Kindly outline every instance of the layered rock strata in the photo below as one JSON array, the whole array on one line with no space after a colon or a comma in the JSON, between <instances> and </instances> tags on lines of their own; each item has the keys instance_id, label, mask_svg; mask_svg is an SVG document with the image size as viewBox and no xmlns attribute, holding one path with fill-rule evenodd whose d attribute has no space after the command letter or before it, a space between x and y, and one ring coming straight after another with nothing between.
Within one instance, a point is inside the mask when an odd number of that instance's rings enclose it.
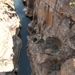
<instances>
[{"instance_id":1,"label":"layered rock strata","mask_svg":"<svg viewBox=\"0 0 75 75\"><path fill-rule=\"evenodd\" d=\"M20 25L19 21L20 21L18 16L17 15L15 11L14 5L14 1L12 0L0 0L0 75L17 75L18 70L18 66L19 62L20 51L22 44L21 39L18 37L21 25Z\"/></svg>"},{"instance_id":2,"label":"layered rock strata","mask_svg":"<svg viewBox=\"0 0 75 75\"><path fill-rule=\"evenodd\" d=\"M27 6L25 12L26 10L26 15L33 16L33 20L32 21L28 26L28 30L29 36L27 36L28 42L27 47L28 45L28 57L29 57L32 70L32 75L75 75L75 5L70 5L70 2L74 1L72 0L26 0L26 4Z\"/></svg>"}]
</instances>

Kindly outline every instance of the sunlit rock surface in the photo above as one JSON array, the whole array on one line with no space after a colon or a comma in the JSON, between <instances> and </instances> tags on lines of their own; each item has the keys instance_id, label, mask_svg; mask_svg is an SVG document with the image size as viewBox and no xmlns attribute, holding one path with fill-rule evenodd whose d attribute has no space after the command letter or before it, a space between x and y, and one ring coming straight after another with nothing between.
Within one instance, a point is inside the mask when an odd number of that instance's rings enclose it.
<instances>
[{"instance_id":1,"label":"sunlit rock surface","mask_svg":"<svg viewBox=\"0 0 75 75\"><path fill-rule=\"evenodd\" d=\"M26 11L26 15L33 16L33 20L32 21L28 26L28 30L29 36L27 37L28 39L28 55L29 57L32 70L32 75L75 75L75 5L70 5L70 2L72 2L75 0L26 0L26 4L27 6L25 10Z\"/></svg>"},{"instance_id":2,"label":"sunlit rock surface","mask_svg":"<svg viewBox=\"0 0 75 75\"><path fill-rule=\"evenodd\" d=\"M17 70L18 69L18 65L19 57L21 46L22 45L21 42L20 38L18 36L20 30L19 27L21 26L19 22L19 18L16 14L14 6L14 1L12 0L0 0L0 75L4 75L6 74L2 72L11 72L15 70L16 69Z\"/></svg>"}]
</instances>

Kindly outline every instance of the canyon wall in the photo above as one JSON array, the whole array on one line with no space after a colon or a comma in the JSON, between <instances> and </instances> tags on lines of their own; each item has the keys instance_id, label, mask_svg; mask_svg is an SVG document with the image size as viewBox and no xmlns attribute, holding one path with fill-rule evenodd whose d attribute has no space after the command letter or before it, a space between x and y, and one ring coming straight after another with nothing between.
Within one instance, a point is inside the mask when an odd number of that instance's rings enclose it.
<instances>
[{"instance_id":1,"label":"canyon wall","mask_svg":"<svg viewBox=\"0 0 75 75\"><path fill-rule=\"evenodd\" d=\"M14 1L12 0L0 0L0 75L17 75L18 71L18 67L19 61L20 51L22 44L22 42L20 38L19 39L19 34L20 28L21 26L19 22L20 22L19 18L16 13L15 10L14 5Z\"/></svg>"},{"instance_id":2,"label":"canyon wall","mask_svg":"<svg viewBox=\"0 0 75 75\"><path fill-rule=\"evenodd\" d=\"M34 17L33 18L32 22L28 25L28 30L27 28L29 35L27 37L28 41L27 48L28 46L28 51L27 49L29 60L30 58L30 63L32 70L32 75L75 75L75 5L71 5L71 2L75 1L73 0L25 0L22 2L26 3L25 14L30 17Z\"/></svg>"}]
</instances>

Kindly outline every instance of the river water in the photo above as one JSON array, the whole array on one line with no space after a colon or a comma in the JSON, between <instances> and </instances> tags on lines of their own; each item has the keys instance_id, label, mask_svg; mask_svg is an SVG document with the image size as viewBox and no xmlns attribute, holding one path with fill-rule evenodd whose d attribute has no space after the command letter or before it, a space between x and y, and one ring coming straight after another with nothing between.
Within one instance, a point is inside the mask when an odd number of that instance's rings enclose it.
<instances>
[{"instance_id":1,"label":"river water","mask_svg":"<svg viewBox=\"0 0 75 75\"><path fill-rule=\"evenodd\" d=\"M21 33L22 45L21 53L20 57L19 70L19 75L30 75L31 73L30 63L27 56L27 51L25 50L27 50L26 46L27 42L26 35L27 37L27 30L28 22L29 24L31 20L25 16L25 14L23 10L24 6L25 7L22 2L22 0L14 0L16 10L18 17L19 15L21 25L22 25Z\"/></svg>"}]
</instances>

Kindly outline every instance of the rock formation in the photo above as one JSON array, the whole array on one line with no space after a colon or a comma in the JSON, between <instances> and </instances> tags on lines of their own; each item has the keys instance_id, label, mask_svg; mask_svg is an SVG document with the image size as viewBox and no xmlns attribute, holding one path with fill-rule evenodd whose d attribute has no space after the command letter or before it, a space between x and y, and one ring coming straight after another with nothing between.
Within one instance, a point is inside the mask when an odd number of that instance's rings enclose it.
<instances>
[{"instance_id":1,"label":"rock formation","mask_svg":"<svg viewBox=\"0 0 75 75\"><path fill-rule=\"evenodd\" d=\"M32 75L75 75L75 5L70 5L70 1L71 2L75 0L25 0L26 2L27 7L25 9L26 15L30 17L31 16L33 16L33 18L32 22L28 25L28 30L27 28L29 35L28 37L27 35L28 42L27 47L28 45L28 57L29 57L32 70Z\"/></svg>"},{"instance_id":2,"label":"rock formation","mask_svg":"<svg viewBox=\"0 0 75 75\"><path fill-rule=\"evenodd\" d=\"M17 75L18 69L19 60L21 45L22 47L22 43L19 37L18 38L20 29L21 26L19 22L19 18L16 13L15 10L14 5L14 1L12 0L0 0L0 75Z\"/></svg>"}]
</instances>

